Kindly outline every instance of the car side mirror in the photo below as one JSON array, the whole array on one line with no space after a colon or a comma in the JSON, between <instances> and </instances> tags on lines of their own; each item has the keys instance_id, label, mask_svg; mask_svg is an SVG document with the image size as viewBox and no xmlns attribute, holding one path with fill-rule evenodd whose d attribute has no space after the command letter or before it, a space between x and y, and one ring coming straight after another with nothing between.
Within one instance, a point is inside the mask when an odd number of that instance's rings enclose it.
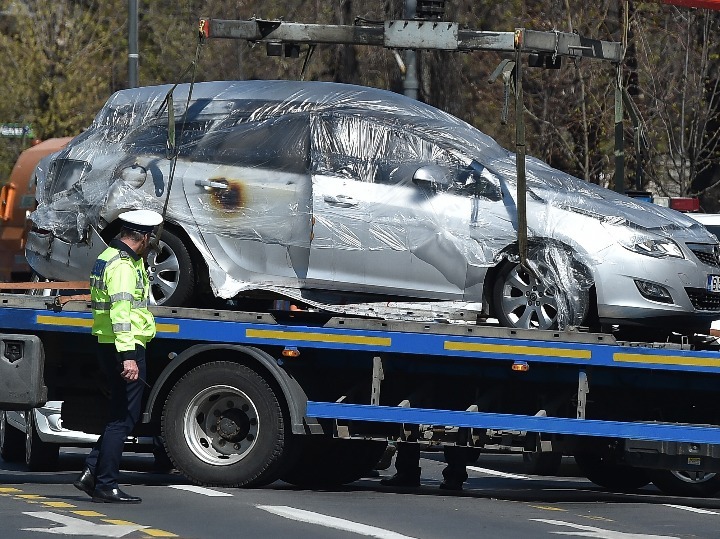
<instances>
[{"instance_id":1,"label":"car side mirror","mask_svg":"<svg viewBox=\"0 0 720 539\"><path fill-rule=\"evenodd\" d=\"M438 188L443 189L447 188L450 184L449 171L444 167L437 165L427 165L417 169L413 176L412 180L414 184L422 188L431 190L433 193L437 192Z\"/></svg>"}]
</instances>

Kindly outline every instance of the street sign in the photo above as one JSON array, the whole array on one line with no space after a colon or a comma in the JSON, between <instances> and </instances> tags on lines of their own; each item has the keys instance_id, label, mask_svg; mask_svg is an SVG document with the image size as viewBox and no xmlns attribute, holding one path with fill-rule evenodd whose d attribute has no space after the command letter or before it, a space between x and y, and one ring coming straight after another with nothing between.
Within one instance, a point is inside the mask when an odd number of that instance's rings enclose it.
<instances>
[{"instance_id":1,"label":"street sign","mask_svg":"<svg viewBox=\"0 0 720 539\"><path fill-rule=\"evenodd\" d=\"M32 126L27 124L11 123L6 124L0 124L0 137L17 138L35 138L35 135Z\"/></svg>"}]
</instances>

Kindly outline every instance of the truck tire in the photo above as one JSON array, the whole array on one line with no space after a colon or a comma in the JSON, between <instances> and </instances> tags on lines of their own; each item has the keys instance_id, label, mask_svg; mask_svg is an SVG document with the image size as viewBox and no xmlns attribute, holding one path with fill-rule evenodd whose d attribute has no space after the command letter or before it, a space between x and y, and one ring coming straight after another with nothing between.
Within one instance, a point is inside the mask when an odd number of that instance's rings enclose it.
<instances>
[{"instance_id":1,"label":"truck tire","mask_svg":"<svg viewBox=\"0 0 720 539\"><path fill-rule=\"evenodd\" d=\"M524 472L533 475L552 476L557 475L562 462L562 453L556 452L523 451L523 466Z\"/></svg>"},{"instance_id":2,"label":"truck tire","mask_svg":"<svg viewBox=\"0 0 720 539\"><path fill-rule=\"evenodd\" d=\"M627 492L636 490L645 486L650 483L650 478L646 470L618 464L597 454L589 453L576 453L574 458L583 475L592 482L607 489Z\"/></svg>"},{"instance_id":3,"label":"truck tire","mask_svg":"<svg viewBox=\"0 0 720 539\"><path fill-rule=\"evenodd\" d=\"M24 452L24 437L22 432L9 424L6 416L7 412L3 410L0 413L0 457L6 462L17 462L22 460Z\"/></svg>"},{"instance_id":4,"label":"truck tire","mask_svg":"<svg viewBox=\"0 0 720 539\"><path fill-rule=\"evenodd\" d=\"M52 471L57 469L59 454L59 445L45 442L41 440L38 434L34 410L26 412L25 452L25 463L30 471Z\"/></svg>"},{"instance_id":5,"label":"truck tire","mask_svg":"<svg viewBox=\"0 0 720 539\"><path fill-rule=\"evenodd\" d=\"M715 495L720 489L720 474L709 472L707 473L700 471L650 470L649 475L654 485L665 494L677 496L700 497L709 497Z\"/></svg>"},{"instance_id":6,"label":"truck tire","mask_svg":"<svg viewBox=\"0 0 720 539\"><path fill-rule=\"evenodd\" d=\"M287 483L306 488L321 488L334 487L354 482L370 472L383 456L387 446L387 442L368 440L354 440L331 438L323 436L300 436L298 442L300 453L292 467L282 474L281 479Z\"/></svg>"},{"instance_id":7,"label":"truck tire","mask_svg":"<svg viewBox=\"0 0 720 539\"><path fill-rule=\"evenodd\" d=\"M250 487L270 483L276 479L289 452L286 415L274 391L262 376L246 366L231 362L219 361L199 366L184 375L175 385L168 396L162 415L162 432L166 449L175 467L196 484L208 486Z\"/></svg>"}]
</instances>

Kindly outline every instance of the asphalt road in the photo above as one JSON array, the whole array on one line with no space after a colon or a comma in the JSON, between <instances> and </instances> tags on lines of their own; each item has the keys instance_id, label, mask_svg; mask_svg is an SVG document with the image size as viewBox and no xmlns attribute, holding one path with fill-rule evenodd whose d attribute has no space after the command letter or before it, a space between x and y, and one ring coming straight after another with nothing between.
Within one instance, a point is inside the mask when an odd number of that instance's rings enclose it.
<instances>
[{"instance_id":1,"label":"asphalt road","mask_svg":"<svg viewBox=\"0 0 720 539\"><path fill-rule=\"evenodd\" d=\"M381 487L378 477L371 477L334 491L302 490L280 482L261 489L197 488L176 474L152 474L150 455L129 455L123 461L122 489L143 498L143 504L127 506L94 503L71 484L82 465L82 454L70 449L61 454L60 471L52 473L28 473L19 465L0 462L0 539L23 539L54 536L147 538L152 537L176 537L191 539L289 537L293 539L374 537L383 539L478 538L508 539L564 536L621 539L686 537L714 539L720 536L720 499L694 499L663 496L652 485L635 494L608 493L578 475L570 460L564 462L559 476L547 477L525 475L518 455L484 455L469 471L470 477L462 494L437 490L443 466L440 454L424 453L422 487L413 491ZM393 468L379 473L391 474Z\"/></svg>"}]
</instances>

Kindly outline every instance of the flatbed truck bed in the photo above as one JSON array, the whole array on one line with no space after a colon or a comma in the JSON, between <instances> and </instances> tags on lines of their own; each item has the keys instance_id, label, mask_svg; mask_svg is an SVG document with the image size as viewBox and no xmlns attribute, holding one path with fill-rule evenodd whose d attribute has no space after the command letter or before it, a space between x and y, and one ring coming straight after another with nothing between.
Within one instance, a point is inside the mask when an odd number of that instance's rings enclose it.
<instances>
[{"instance_id":1,"label":"flatbed truck bed","mask_svg":"<svg viewBox=\"0 0 720 539\"><path fill-rule=\"evenodd\" d=\"M259 312L163 307L153 307L159 332L149 348L148 390L139 434L162 435L170 458L187 477L198 484L252 486L280 479L299 485L340 484L357 479L380 458L387 442L514 448L545 460L573 454L588 478L610 488L630 488L651 480L666 490L708 495L720 489L714 473L720 470L720 416L718 409L720 357L715 340L709 337L693 343L619 343L612 335L577 331L531 331L479 325L330 317L298 312ZM0 405L7 410L37 407L46 399L63 401L63 424L82 432L98 432L103 422L95 411L103 409L95 366L90 305L83 301L61 302L51 297L0 293L0 375L14 385L0 384ZM703 478L684 485L667 479L681 472ZM18 379L26 380L23 391L18 390Z\"/></svg>"}]
</instances>

